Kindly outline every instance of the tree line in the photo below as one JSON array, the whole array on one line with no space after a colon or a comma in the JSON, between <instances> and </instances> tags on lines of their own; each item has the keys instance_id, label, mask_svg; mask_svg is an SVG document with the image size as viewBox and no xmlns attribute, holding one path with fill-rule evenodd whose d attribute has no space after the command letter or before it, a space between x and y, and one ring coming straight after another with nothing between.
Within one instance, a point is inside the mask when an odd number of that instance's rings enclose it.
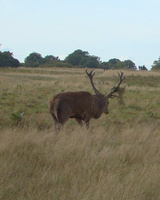
<instances>
[{"instance_id":1,"label":"tree line","mask_svg":"<svg viewBox=\"0 0 160 200\"><path fill-rule=\"evenodd\" d=\"M9 51L0 52L0 67L17 67L21 66L30 67L55 67L53 66L60 67L68 67L87 68L85 67L92 68L101 68L105 70L112 69L132 69L137 70L137 67L133 61L129 60L120 61L119 59L115 58L113 58L107 61L102 62L100 58L100 57L92 55L89 54L89 52L79 49L77 50L67 56L64 60L60 60L59 57L54 56L52 55L48 55L44 57L39 53L35 52L31 53L25 58L24 63L20 63L18 59L13 58L13 53ZM153 63L151 70L155 70L160 69L160 56L157 61L156 59ZM139 70L147 70L147 69L144 64L143 66L138 67Z\"/></svg>"},{"instance_id":2,"label":"tree line","mask_svg":"<svg viewBox=\"0 0 160 200\"><path fill-rule=\"evenodd\" d=\"M14 58L13 55L14 54L8 51L1 52L0 50L0 67L19 67L20 65L20 64L19 60Z\"/></svg>"}]
</instances>

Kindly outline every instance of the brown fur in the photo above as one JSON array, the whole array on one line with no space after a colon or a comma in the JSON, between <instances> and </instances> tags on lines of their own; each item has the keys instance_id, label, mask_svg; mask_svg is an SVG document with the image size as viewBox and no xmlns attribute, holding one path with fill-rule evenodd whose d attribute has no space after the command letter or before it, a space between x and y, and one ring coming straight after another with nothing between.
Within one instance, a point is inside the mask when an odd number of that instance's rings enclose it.
<instances>
[{"instance_id":1,"label":"brown fur","mask_svg":"<svg viewBox=\"0 0 160 200\"><path fill-rule=\"evenodd\" d=\"M89 126L89 122L91 118L95 118L95 119L99 118L102 114L103 113L108 114L108 102L107 98L103 95L93 95L88 92L81 91L79 92L66 92L58 94L52 98L49 102L49 109L54 119L55 123L55 125L58 123L62 125L70 118L75 118L77 122L81 125L83 125L83 120L88 128Z\"/></svg>"},{"instance_id":2,"label":"brown fur","mask_svg":"<svg viewBox=\"0 0 160 200\"><path fill-rule=\"evenodd\" d=\"M109 98L113 98L115 96L114 93L119 91L119 87L122 82L125 78L125 76L123 76L123 72L119 73L118 74L120 78L120 80L117 86L113 88L111 92L106 96L102 94L98 91L94 85L93 81L93 77L95 74L92 69L90 73L89 74L86 68L86 73L88 76L90 80L93 89L95 93L95 95L93 95L88 92L83 91L75 92L65 92L58 94L52 98L49 102L49 107L50 113L51 113L55 123L55 129L57 129L57 127L58 123L61 127L69 118L75 118L77 122L81 125L83 124L83 120L85 123L87 128L89 127L89 123L91 118L93 118L98 119L104 112L104 114L108 114L109 113L108 108L109 101L108 100Z\"/></svg>"}]
</instances>

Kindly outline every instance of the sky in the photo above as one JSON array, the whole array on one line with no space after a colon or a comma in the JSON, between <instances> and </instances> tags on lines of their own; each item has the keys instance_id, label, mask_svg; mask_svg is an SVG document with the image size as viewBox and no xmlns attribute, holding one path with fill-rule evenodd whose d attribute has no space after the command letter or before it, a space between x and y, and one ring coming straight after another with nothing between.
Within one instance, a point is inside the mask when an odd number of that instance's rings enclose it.
<instances>
[{"instance_id":1,"label":"sky","mask_svg":"<svg viewBox=\"0 0 160 200\"><path fill-rule=\"evenodd\" d=\"M65 0L0 0L0 51L9 51L13 52L13 56L21 62L31 53L34 52L40 53L43 57L49 55L58 56L61 60L78 49L89 52L89 54L100 57L101 61L108 61L109 59L116 58L122 61L128 59L132 60L137 66L144 65L150 70L154 61L160 57L160 0Z\"/></svg>"}]
</instances>

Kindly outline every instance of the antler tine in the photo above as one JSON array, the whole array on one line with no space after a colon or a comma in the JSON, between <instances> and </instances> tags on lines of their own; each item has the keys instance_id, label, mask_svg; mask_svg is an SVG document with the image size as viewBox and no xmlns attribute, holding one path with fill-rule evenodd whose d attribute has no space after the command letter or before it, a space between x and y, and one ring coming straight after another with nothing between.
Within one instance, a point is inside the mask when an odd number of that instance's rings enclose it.
<instances>
[{"instance_id":1,"label":"antler tine","mask_svg":"<svg viewBox=\"0 0 160 200\"><path fill-rule=\"evenodd\" d=\"M126 77L125 77L123 72L119 73L120 72L117 72L119 76L120 80L117 86L113 88L109 94L106 96L109 98L114 98L115 97L114 93L117 92L118 92L119 88L119 87L123 81L124 81Z\"/></svg>"},{"instance_id":2,"label":"antler tine","mask_svg":"<svg viewBox=\"0 0 160 200\"><path fill-rule=\"evenodd\" d=\"M93 74L94 69L93 68L89 74L88 72L88 68L86 68L86 72L90 79L91 78L95 75L95 71Z\"/></svg>"},{"instance_id":3,"label":"antler tine","mask_svg":"<svg viewBox=\"0 0 160 200\"><path fill-rule=\"evenodd\" d=\"M126 77L124 76L124 72L118 73L120 72L117 72L119 76L120 80L118 86L117 87L121 86L120 85Z\"/></svg>"},{"instance_id":4,"label":"antler tine","mask_svg":"<svg viewBox=\"0 0 160 200\"><path fill-rule=\"evenodd\" d=\"M90 74L91 74L92 78L95 74L95 71L93 74L94 69L93 69Z\"/></svg>"},{"instance_id":5,"label":"antler tine","mask_svg":"<svg viewBox=\"0 0 160 200\"><path fill-rule=\"evenodd\" d=\"M123 71L122 73L121 71L121 75L118 71L117 73L119 74L120 78L121 80L122 78L122 81L126 78Z\"/></svg>"},{"instance_id":6,"label":"antler tine","mask_svg":"<svg viewBox=\"0 0 160 200\"><path fill-rule=\"evenodd\" d=\"M92 71L94 71L94 69L91 70L89 74L88 71L88 67L86 70L86 74L87 74L89 78L94 91L96 95L99 95L100 93L95 87L93 81L93 77L95 74L96 73Z\"/></svg>"}]
</instances>

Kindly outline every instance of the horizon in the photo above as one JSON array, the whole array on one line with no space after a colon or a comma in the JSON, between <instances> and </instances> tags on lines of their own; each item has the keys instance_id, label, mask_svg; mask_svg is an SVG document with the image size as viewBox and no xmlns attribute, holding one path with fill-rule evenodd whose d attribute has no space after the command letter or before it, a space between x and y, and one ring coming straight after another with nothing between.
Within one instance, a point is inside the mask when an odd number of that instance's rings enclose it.
<instances>
[{"instance_id":1,"label":"horizon","mask_svg":"<svg viewBox=\"0 0 160 200\"><path fill-rule=\"evenodd\" d=\"M160 24L159 20L160 16L159 10L160 6L160 2L157 0L145 0L130 2L123 0L106 1L102 0L98 1L84 0L80 2L71 0L67 1L62 0L58 1L54 1L48 0L44 2L42 0L38 1L23 1L15 0L14 2L10 0L1 1L1 11L0 16L1 30L0 34L1 51L9 51L13 52L15 58L22 62L30 53L35 52L39 53L43 56L50 55L57 56L62 60L77 49L81 49L83 51L88 51L90 55L98 56L103 61L108 61L109 59L116 58L122 61L128 59L134 62L137 67L145 65L149 71L154 61L158 59L160 55L159 51L160 39Z\"/></svg>"}]
</instances>

